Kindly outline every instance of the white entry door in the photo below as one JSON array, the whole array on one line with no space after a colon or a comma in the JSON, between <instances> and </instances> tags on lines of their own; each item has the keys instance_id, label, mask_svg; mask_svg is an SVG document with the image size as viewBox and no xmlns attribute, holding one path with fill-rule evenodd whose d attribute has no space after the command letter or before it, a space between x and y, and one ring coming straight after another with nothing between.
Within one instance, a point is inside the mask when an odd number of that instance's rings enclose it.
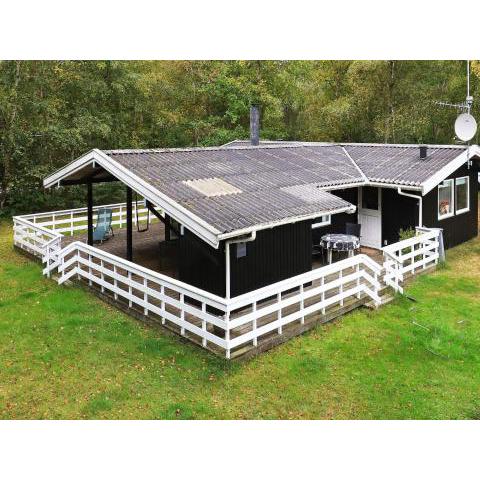
<instances>
[{"instance_id":1,"label":"white entry door","mask_svg":"<svg viewBox=\"0 0 480 480\"><path fill-rule=\"evenodd\" d=\"M381 246L382 235L381 220L381 188L375 187L360 187L359 190L358 215L358 223L361 224L361 245L379 249Z\"/></svg>"}]
</instances>

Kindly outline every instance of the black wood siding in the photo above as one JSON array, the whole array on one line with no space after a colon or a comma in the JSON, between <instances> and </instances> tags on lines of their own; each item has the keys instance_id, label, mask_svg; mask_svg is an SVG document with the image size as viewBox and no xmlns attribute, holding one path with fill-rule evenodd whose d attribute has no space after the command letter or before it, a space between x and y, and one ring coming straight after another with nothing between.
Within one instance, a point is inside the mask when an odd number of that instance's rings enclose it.
<instances>
[{"instance_id":1,"label":"black wood siding","mask_svg":"<svg viewBox=\"0 0 480 480\"><path fill-rule=\"evenodd\" d=\"M418 224L418 214L419 210L418 205L418 201L413 198L400 195L396 189L382 188L382 245L388 245L399 241L399 233L400 229L415 228Z\"/></svg>"},{"instance_id":2,"label":"black wood siding","mask_svg":"<svg viewBox=\"0 0 480 480\"><path fill-rule=\"evenodd\" d=\"M312 263L312 250L311 221L304 221L257 232L256 240L246 243L246 256L237 259L237 244L230 245L231 296L233 297L310 270ZM225 293L225 246L223 242L217 251L197 239L192 233L185 229L185 235L180 239L179 266L179 279L183 281L223 297Z\"/></svg>"},{"instance_id":3,"label":"black wood siding","mask_svg":"<svg viewBox=\"0 0 480 480\"><path fill-rule=\"evenodd\" d=\"M444 242L446 248L450 248L478 236L478 163L474 162L473 166L469 169L464 165L447 178L455 178L469 176L470 198L470 211L444 219L438 221L437 207L438 209L438 188L436 187L424 197L423 204L423 222L425 226L443 228Z\"/></svg>"},{"instance_id":4,"label":"black wood siding","mask_svg":"<svg viewBox=\"0 0 480 480\"><path fill-rule=\"evenodd\" d=\"M255 241L246 243L247 255L240 258L236 258L237 245L231 245L230 249L231 271L231 293L232 297L311 270L312 256L311 221L305 221L292 224L284 225L271 229L259 231Z\"/></svg>"},{"instance_id":5,"label":"black wood siding","mask_svg":"<svg viewBox=\"0 0 480 480\"><path fill-rule=\"evenodd\" d=\"M223 247L216 249L211 247L200 239L186 228L184 228L184 234L179 240L179 279L192 285L223 297L225 293L225 264Z\"/></svg>"}]
</instances>

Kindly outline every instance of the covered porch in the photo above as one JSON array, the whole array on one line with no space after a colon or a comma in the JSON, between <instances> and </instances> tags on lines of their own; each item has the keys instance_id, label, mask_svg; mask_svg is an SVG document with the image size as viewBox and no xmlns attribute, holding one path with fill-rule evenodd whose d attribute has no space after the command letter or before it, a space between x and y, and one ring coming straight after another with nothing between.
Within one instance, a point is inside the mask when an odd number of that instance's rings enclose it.
<instances>
[{"instance_id":1,"label":"covered porch","mask_svg":"<svg viewBox=\"0 0 480 480\"><path fill-rule=\"evenodd\" d=\"M164 224L151 215L148 231L139 231L136 224L132 227L132 256L131 261L141 266L173 278L178 279L178 257L179 253L178 243L179 239L171 231L170 239L166 241L166 230ZM126 250L128 231L126 227L117 228L113 229L114 235L103 243L95 243L95 247L121 258L128 260ZM363 245L360 251L381 265L383 259L383 251ZM63 237L62 246L66 246L73 242L78 241L88 243L88 234L83 232ZM327 255L312 255L312 270L319 268L328 264ZM333 261L337 262L348 257L345 253L333 255ZM143 221L140 229L146 228L146 210L142 208L141 213Z\"/></svg>"}]
</instances>

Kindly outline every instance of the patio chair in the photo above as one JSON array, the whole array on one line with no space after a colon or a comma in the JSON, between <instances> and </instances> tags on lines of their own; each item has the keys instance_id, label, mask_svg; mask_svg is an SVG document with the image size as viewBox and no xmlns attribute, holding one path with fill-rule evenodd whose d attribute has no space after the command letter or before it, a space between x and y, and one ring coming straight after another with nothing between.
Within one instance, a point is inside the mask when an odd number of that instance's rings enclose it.
<instances>
[{"instance_id":1,"label":"patio chair","mask_svg":"<svg viewBox=\"0 0 480 480\"><path fill-rule=\"evenodd\" d=\"M359 238L360 241L361 235L361 224L349 223L347 221L346 226L346 234L349 235L353 235ZM360 251L360 247L358 250Z\"/></svg>"},{"instance_id":2,"label":"patio chair","mask_svg":"<svg viewBox=\"0 0 480 480\"><path fill-rule=\"evenodd\" d=\"M112 209L106 208L102 208L98 210L97 219L97 223L94 229L93 234L93 241L102 243L109 238L114 235L112 227Z\"/></svg>"}]
</instances>

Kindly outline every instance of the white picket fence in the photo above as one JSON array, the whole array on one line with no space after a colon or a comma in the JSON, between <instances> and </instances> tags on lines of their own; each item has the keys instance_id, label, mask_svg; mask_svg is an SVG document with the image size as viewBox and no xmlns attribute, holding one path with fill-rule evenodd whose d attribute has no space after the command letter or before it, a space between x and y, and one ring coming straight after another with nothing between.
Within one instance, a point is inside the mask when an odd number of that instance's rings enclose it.
<instances>
[{"instance_id":1,"label":"white picket fence","mask_svg":"<svg viewBox=\"0 0 480 480\"><path fill-rule=\"evenodd\" d=\"M59 233L73 235L80 231L86 231L88 218L87 215L87 208L80 208L40 213L24 215L14 218L19 218L29 221L38 226L53 230ZM108 208L112 209L112 227L116 227L121 228L126 225L126 203L118 203L114 204L101 205L93 207L94 217L100 208ZM143 204L143 202L139 202L138 217L139 222L151 221L157 221L153 215L149 215L148 210ZM137 221L136 203L132 202L133 218L133 224L136 225Z\"/></svg>"},{"instance_id":2,"label":"white picket fence","mask_svg":"<svg viewBox=\"0 0 480 480\"><path fill-rule=\"evenodd\" d=\"M14 227L14 245L41 259L45 266L43 274L49 276L52 271L58 267L58 253L62 247L62 239L65 234L72 235L87 230L87 208L74 209L23 215L13 217ZM94 219L100 208L112 208L112 227L120 228L126 224L126 202L106 205L93 206ZM138 209L138 221L150 224L158 220L152 215L148 213L148 209L143 206ZM137 224L136 202L132 202L133 224Z\"/></svg>"},{"instance_id":3,"label":"white picket fence","mask_svg":"<svg viewBox=\"0 0 480 480\"><path fill-rule=\"evenodd\" d=\"M21 217L18 216L13 218L14 224L14 245L24 250L32 255L40 258L45 265L43 273L49 275L51 270L58 265L57 261L58 253L60 252L63 235L55 231L33 223Z\"/></svg>"},{"instance_id":4,"label":"white picket fence","mask_svg":"<svg viewBox=\"0 0 480 480\"><path fill-rule=\"evenodd\" d=\"M420 270L424 270L437 264L439 259L440 235L439 229L423 233L417 230L416 236L396 243L383 248L385 274L383 279L385 283L393 288L394 290L403 294L403 284L408 274L414 275Z\"/></svg>"},{"instance_id":5,"label":"white picket fence","mask_svg":"<svg viewBox=\"0 0 480 480\"><path fill-rule=\"evenodd\" d=\"M384 262L383 267L366 255L361 254L264 287L230 299L223 298L123 259L80 241L74 242L62 248L63 233L73 234L85 229L86 209L75 209L14 217L14 245L42 259L45 265L43 273L47 275L58 269L60 284L74 278L84 281L118 301L141 310L144 315L151 316L178 329L180 334L196 340L204 346L223 351L228 359L233 351L249 344L257 346L260 338L282 333L285 326L295 323L303 324L309 316L325 314L353 299L380 305L379 291L387 284L402 294L406 275L416 273L438 263L439 255L439 231L417 232L417 236L383 248ZM103 205L114 210L114 225L121 226L126 222L126 204ZM143 207L139 212L141 220L152 220ZM102 207L96 206L94 212Z\"/></svg>"},{"instance_id":6,"label":"white picket fence","mask_svg":"<svg viewBox=\"0 0 480 480\"><path fill-rule=\"evenodd\" d=\"M90 286L94 285L104 293L109 292L115 300L122 299L130 307L135 306L140 308L144 315L157 317L163 324L169 322L179 327L181 336L188 333L197 337L205 348L209 341L225 352L226 357L230 358L232 350L249 342L256 346L260 336L276 331L281 335L283 327L294 322L304 323L307 316L320 312L324 314L329 307L336 305L342 306L350 298L365 298L379 305L381 301L378 293L381 287L378 277L381 273L381 266L365 255L358 255L230 299L223 298L123 259L81 242L73 242L58 253L59 285L72 278L84 279Z\"/></svg>"}]
</instances>

